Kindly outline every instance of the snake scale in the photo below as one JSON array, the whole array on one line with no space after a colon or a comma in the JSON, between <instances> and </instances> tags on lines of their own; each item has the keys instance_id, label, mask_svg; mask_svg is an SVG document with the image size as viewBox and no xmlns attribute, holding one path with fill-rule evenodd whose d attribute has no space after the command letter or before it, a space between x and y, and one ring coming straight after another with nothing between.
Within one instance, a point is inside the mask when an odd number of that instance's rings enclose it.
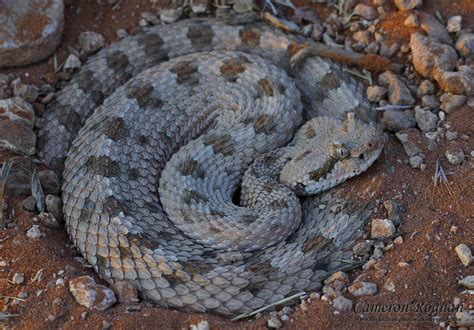
<instances>
[{"instance_id":1,"label":"snake scale","mask_svg":"<svg viewBox=\"0 0 474 330\"><path fill-rule=\"evenodd\" d=\"M232 315L256 309L298 292L319 289L323 276L341 266L340 259L351 257L351 248L361 236L368 211L353 198L342 195L336 185L365 170L376 160L382 150L381 133L373 123L375 116L364 96L364 87L335 63L316 57L307 58L292 70L289 62L297 45L309 41L273 29L261 23L233 26L211 19L188 19L170 25L158 26L116 42L91 57L49 105L45 117L46 124L39 134L39 153L50 166L64 170L62 191L66 226L72 240L87 261L109 282L127 280L138 288L142 296L162 306L193 311Z\"/></svg>"}]
</instances>

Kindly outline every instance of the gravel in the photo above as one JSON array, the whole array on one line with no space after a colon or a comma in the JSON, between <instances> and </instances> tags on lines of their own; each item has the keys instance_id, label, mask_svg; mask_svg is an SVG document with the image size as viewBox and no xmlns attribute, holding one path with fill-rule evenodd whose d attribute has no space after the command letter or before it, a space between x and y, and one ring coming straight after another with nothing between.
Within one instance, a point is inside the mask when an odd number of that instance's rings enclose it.
<instances>
[{"instance_id":1,"label":"gravel","mask_svg":"<svg viewBox=\"0 0 474 330\"><path fill-rule=\"evenodd\" d=\"M362 4L357 4L354 9L354 14L365 18L369 20L373 20L377 18L378 16L377 10L373 7L368 5Z\"/></svg>"},{"instance_id":2,"label":"gravel","mask_svg":"<svg viewBox=\"0 0 474 330\"><path fill-rule=\"evenodd\" d=\"M429 111L419 107L415 107L415 118L418 125L420 129L424 132L429 132L434 131L437 129L438 119L437 115Z\"/></svg>"},{"instance_id":3,"label":"gravel","mask_svg":"<svg viewBox=\"0 0 474 330\"><path fill-rule=\"evenodd\" d=\"M440 109L444 111L449 114L450 113L451 113L458 108L462 106L465 102L467 98L463 95L454 95L451 93L444 93L440 98L441 104Z\"/></svg>"},{"instance_id":4,"label":"gravel","mask_svg":"<svg viewBox=\"0 0 474 330\"><path fill-rule=\"evenodd\" d=\"M462 28L462 16L457 15L449 18L447 24L447 31L451 33L460 32Z\"/></svg>"},{"instance_id":5,"label":"gravel","mask_svg":"<svg viewBox=\"0 0 474 330\"><path fill-rule=\"evenodd\" d=\"M410 91L407 86L403 83L401 79L394 74L394 73L390 71L386 71L380 75L378 79L380 85L385 86L383 87L388 87L388 98L390 103L394 105L412 105L415 103L415 99L412 96Z\"/></svg>"},{"instance_id":6,"label":"gravel","mask_svg":"<svg viewBox=\"0 0 474 330\"><path fill-rule=\"evenodd\" d=\"M442 42L446 44L452 44L453 42L446 27L441 23L439 21L435 16L425 13L420 19L420 25L421 29L425 31L430 37L435 38Z\"/></svg>"},{"instance_id":7,"label":"gravel","mask_svg":"<svg viewBox=\"0 0 474 330\"><path fill-rule=\"evenodd\" d=\"M416 121L412 111L408 110L404 111L398 110L388 110L383 113L382 117L381 122L385 129L391 132L398 132L406 129L411 128L416 126Z\"/></svg>"},{"instance_id":8,"label":"gravel","mask_svg":"<svg viewBox=\"0 0 474 330\"><path fill-rule=\"evenodd\" d=\"M462 33L459 37L455 45L456 48L463 57L470 58L474 58L474 33Z\"/></svg>"},{"instance_id":9,"label":"gravel","mask_svg":"<svg viewBox=\"0 0 474 330\"><path fill-rule=\"evenodd\" d=\"M39 225L34 225L27 231L26 235L28 238L37 239L41 237L41 233L39 227Z\"/></svg>"},{"instance_id":10,"label":"gravel","mask_svg":"<svg viewBox=\"0 0 474 330\"><path fill-rule=\"evenodd\" d=\"M57 221L58 222L62 222L63 218L62 202L61 198L55 195L47 195L45 199L46 211L52 214Z\"/></svg>"},{"instance_id":11,"label":"gravel","mask_svg":"<svg viewBox=\"0 0 474 330\"><path fill-rule=\"evenodd\" d=\"M336 310L341 312L350 311L352 310L353 304L351 300L341 295L333 300L332 304L333 306Z\"/></svg>"},{"instance_id":12,"label":"gravel","mask_svg":"<svg viewBox=\"0 0 474 330\"><path fill-rule=\"evenodd\" d=\"M81 32L78 39L78 43L83 52L87 53L85 54L90 54L95 52L102 48L105 44L105 40L103 36L101 34L91 31L83 31L85 32Z\"/></svg>"},{"instance_id":13,"label":"gravel","mask_svg":"<svg viewBox=\"0 0 474 330\"><path fill-rule=\"evenodd\" d=\"M474 275L470 275L457 282L461 285L467 288L468 289L474 289Z\"/></svg>"},{"instance_id":14,"label":"gravel","mask_svg":"<svg viewBox=\"0 0 474 330\"><path fill-rule=\"evenodd\" d=\"M64 64L64 69L66 70L70 70L79 69L81 66L81 62L78 56L74 54L70 54L66 60Z\"/></svg>"},{"instance_id":15,"label":"gravel","mask_svg":"<svg viewBox=\"0 0 474 330\"><path fill-rule=\"evenodd\" d=\"M372 102L378 102L384 98L387 92L387 89L383 87L375 85L373 86L369 86L367 89L367 98Z\"/></svg>"},{"instance_id":16,"label":"gravel","mask_svg":"<svg viewBox=\"0 0 474 330\"><path fill-rule=\"evenodd\" d=\"M422 5L422 0L394 0L394 3L398 9L402 11L406 11L421 7Z\"/></svg>"},{"instance_id":17,"label":"gravel","mask_svg":"<svg viewBox=\"0 0 474 330\"><path fill-rule=\"evenodd\" d=\"M427 95L434 94L435 90L435 87L433 83L429 80L425 79L419 85L417 89L417 96L420 97Z\"/></svg>"},{"instance_id":18,"label":"gravel","mask_svg":"<svg viewBox=\"0 0 474 330\"><path fill-rule=\"evenodd\" d=\"M19 273L15 273L13 276L12 281L13 283L18 285L23 284L25 279L24 275L23 275Z\"/></svg>"},{"instance_id":19,"label":"gravel","mask_svg":"<svg viewBox=\"0 0 474 330\"><path fill-rule=\"evenodd\" d=\"M91 276L82 276L71 279L69 282L69 289L78 303L83 306L89 308L98 310L103 311L109 308L116 303L116 299L113 291L110 289L102 285L98 285Z\"/></svg>"},{"instance_id":20,"label":"gravel","mask_svg":"<svg viewBox=\"0 0 474 330\"><path fill-rule=\"evenodd\" d=\"M412 12L404 21L404 25L408 27L413 28L419 27L419 19L417 15L413 13Z\"/></svg>"}]
</instances>

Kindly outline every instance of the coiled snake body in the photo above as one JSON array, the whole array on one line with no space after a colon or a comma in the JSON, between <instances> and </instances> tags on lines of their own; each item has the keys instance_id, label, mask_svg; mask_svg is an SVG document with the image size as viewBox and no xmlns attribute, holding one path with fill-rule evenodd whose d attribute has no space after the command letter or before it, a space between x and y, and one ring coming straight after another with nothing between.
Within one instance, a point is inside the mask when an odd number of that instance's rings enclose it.
<instances>
[{"instance_id":1,"label":"coiled snake body","mask_svg":"<svg viewBox=\"0 0 474 330\"><path fill-rule=\"evenodd\" d=\"M63 199L66 227L74 243L90 264L109 282L130 280L145 297L161 305L185 310L233 315L255 309L297 292L318 289L322 276L340 266L340 259L350 256L350 248L360 236L367 210L338 195L337 188L302 201L298 196L316 195L367 169L381 153L380 132L370 123L374 116L363 96L363 87L335 64L320 58L308 58L289 76L292 46L302 41L261 24L229 26L210 19L194 19L157 27L115 43L91 57L67 86L60 91L46 114L46 126L40 133L40 152L51 166L60 167L69 151L64 167Z\"/></svg>"}]
</instances>

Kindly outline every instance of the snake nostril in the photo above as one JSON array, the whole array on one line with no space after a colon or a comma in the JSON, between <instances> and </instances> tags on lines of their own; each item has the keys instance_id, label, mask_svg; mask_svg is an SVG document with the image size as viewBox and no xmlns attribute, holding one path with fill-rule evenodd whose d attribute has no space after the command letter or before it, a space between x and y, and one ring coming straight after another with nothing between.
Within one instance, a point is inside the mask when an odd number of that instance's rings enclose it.
<instances>
[{"instance_id":1,"label":"snake nostril","mask_svg":"<svg viewBox=\"0 0 474 330\"><path fill-rule=\"evenodd\" d=\"M359 159L364 160L365 158L365 157L364 153L361 153L358 157Z\"/></svg>"}]
</instances>

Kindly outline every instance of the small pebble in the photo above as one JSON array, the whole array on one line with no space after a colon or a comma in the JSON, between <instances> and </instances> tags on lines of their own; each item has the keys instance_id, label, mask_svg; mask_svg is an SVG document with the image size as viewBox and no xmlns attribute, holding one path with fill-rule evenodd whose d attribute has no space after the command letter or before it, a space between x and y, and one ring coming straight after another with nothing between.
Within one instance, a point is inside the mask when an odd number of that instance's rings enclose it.
<instances>
[{"instance_id":1,"label":"small pebble","mask_svg":"<svg viewBox=\"0 0 474 330\"><path fill-rule=\"evenodd\" d=\"M24 275L23 275L19 273L15 273L13 276L12 281L13 283L18 285L24 283L25 278Z\"/></svg>"},{"instance_id":2,"label":"small pebble","mask_svg":"<svg viewBox=\"0 0 474 330\"><path fill-rule=\"evenodd\" d=\"M39 227L39 225L34 225L27 231L26 236L33 239L37 239L41 237L41 233Z\"/></svg>"},{"instance_id":3,"label":"small pebble","mask_svg":"<svg viewBox=\"0 0 474 330\"><path fill-rule=\"evenodd\" d=\"M458 244L460 245L456 246L455 251L460 259L462 264L466 267L470 266L472 262L473 258L471 250L466 244Z\"/></svg>"}]
</instances>

